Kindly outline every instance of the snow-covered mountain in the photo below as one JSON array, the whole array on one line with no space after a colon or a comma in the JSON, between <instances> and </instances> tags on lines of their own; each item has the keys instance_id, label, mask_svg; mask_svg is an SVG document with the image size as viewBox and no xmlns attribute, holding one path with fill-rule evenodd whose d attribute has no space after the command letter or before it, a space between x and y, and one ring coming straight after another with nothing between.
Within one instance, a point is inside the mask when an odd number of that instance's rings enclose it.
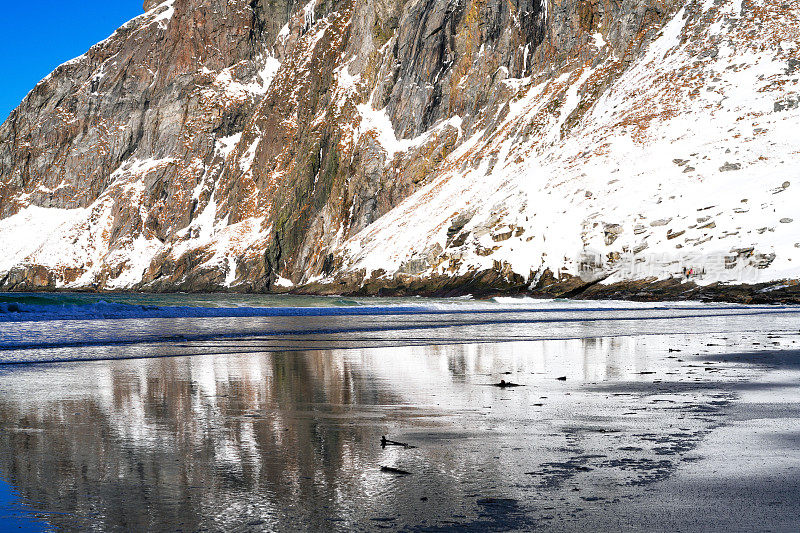
<instances>
[{"instance_id":1,"label":"snow-covered mountain","mask_svg":"<svg viewBox=\"0 0 800 533\"><path fill-rule=\"evenodd\" d=\"M76 288L168 290L286 290L390 294L509 290L556 295L673 297L736 292L739 299L796 294L800 270L800 152L800 4L779 0L646 0L600 1L514 0L334 1L171 0L145 3L147 12L41 82L0 128L0 279L5 289Z\"/></svg>"}]
</instances>

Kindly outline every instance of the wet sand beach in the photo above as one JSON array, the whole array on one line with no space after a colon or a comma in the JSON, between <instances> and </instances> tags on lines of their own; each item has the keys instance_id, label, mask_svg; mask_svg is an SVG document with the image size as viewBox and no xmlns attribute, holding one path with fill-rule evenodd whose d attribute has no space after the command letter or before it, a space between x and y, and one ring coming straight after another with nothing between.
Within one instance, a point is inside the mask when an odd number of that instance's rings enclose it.
<instances>
[{"instance_id":1,"label":"wet sand beach","mask_svg":"<svg viewBox=\"0 0 800 533\"><path fill-rule=\"evenodd\" d=\"M800 415L800 315L791 308L769 308L761 314L716 308L696 312L685 308L653 312L639 309L642 320L628 320L620 310L601 313L607 320L568 320L575 312L554 322L520 318L521 314L416 317L396 319L324 318L329 329L342 319L352 331L296 333L297 318L270 318L293 332L278 339L261 335L192 340L192 328L181 339L149 338L148 342L7 348L26 339L8 337L0 371L0 475L14 493L0 503L0 519L22 521L34 530L181 531L397 530L414 531L644 531L794 531L800 526L798 419ZM60 323L62 339L74 339L74 330L102 325ZM153 335L155 322L124 323ZM424 329L403 329L426 320L440 321ZM680 315L673 319L647 318L648 313ZM381 436L410 446L381 445ZM27 322L26 340L35 338L34 326ZM520 387L496 387L501 380ZM371 320L381 327L363 328Z\"/></svg>"}]
</instances>

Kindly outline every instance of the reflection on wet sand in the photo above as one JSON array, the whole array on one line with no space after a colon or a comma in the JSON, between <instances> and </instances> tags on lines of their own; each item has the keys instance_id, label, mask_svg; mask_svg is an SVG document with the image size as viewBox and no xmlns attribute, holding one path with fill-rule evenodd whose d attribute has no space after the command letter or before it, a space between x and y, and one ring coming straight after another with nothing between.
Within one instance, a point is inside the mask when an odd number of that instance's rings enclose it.
<instances>
[{"instance_id":1,"label":"reflection on wet sand","mask_svg":"<svg viewBox=\"0 0 800 533\"><path fill-rule=\"evenodd\" d=\"M366 463L361 454L364 424L369 425L369 415L349 420L349 431L332 430L337 418L347 417L352 405L394 404L390 392L353 387L353 381L360 381L353 367L328 352L256 356L234 362L221 358L180 358L112 365L93 364L56 369L59 390L49 392L43 406L38 392L22 390L17 402L10 402L7 392L0 403L0 416L5 426L2 436L4 471L38 507L66 513L65 522L104 523L106 528L161 529L179 527L190 529L248 523L248 517L269 522L293 514L291 502L306 502L294 518L309 524L331 513L321 511L336 503L340 473ZM25 376L32 381L47 382L54 369L42 369Z\"/></svg>"},{"instance_id":2,"label":"reflection on wet sand","mask_svg":"<svg viewBox=\"0 0 800 533\"><path fill-rule=\"evenodd\" d=\"M634 497L640 486L666 479L720 420L740 385L756 375L752 365L732 360L702 362L710 350L705 336L660 336L463 345L280 352L54 364L4 370L0 374L0 472L38 513L59 530L208 530L377 529L495 530L558 527L586 517L597 506ZM417 445L412 449L379 446L381 434ZM526 386L507 391L489 385L505 377ZM381 465L410 471L410 477L380 471ZM736 348L720 337L719 353ZM759 335L735 335L737 345Z\"/></svg>"}]
</instances>

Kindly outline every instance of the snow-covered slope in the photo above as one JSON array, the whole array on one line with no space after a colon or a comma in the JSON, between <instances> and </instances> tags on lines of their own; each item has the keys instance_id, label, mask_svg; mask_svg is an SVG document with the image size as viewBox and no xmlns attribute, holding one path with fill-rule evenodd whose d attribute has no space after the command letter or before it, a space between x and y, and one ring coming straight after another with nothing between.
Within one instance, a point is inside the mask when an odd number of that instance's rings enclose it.
<instances>
[{"instance_id":1,"label":"snow-covered slope","mask_svg":"<svg viewBox=\"0 0 800 533\"><path fill-rule=\"evenodd\" d=\"M689 268L701 275L691 277L696 283L766 281L800 277L800 147L796 132L800 124L800 6L779 1L763 0L758 2L710 1L681 9L640 57L609 87L598 87L620 63L598 33L596 40L600 62L580 65L554 80L506 79L517 91L500 126L494 132L478 132L445 160L440 176L344 245L349 269L394 273L462 275L507 264L510 270L532 280L545 271L593 279L607 276L606 283L628 279L682 277Z\"/></svg>"},{"instance_id":2,"label":"snow-covered slope","mask_svg":"<svg viewBox=\"0 0 800 533\"><path fill-rule=\"evenodd\" d=\"M778 0L632 0L616 3L540 0L382 3L375 0L293 2L175 0L146 4L151 10L40 83L0 130L0 288L72 288L175 290L258 290L432 292L479 278L483 287L501 289L563 285L565 292L591 284L676 278L706 285L718 282L749 284L800 280L800 146L794 138L800 119L800 4Z\"/></svg>"}]
</instances>

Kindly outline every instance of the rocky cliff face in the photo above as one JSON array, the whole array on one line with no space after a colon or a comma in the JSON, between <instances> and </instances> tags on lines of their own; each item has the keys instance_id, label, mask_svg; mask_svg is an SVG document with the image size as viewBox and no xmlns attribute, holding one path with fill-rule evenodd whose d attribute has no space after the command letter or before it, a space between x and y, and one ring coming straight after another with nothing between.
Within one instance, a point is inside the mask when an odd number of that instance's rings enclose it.
<instances>
[{"instance_id":1,"label":"rocky cliff face","mask_svg":"<svg viewBox=\"0 0 800 533\"><path fill-rule=\"evenodd\" d=\"M800 7L771 0L638 0L581 2L550 0L408 0L313 0L306 4L256 0L150 0L145 13L41 82L0 128L0 286L9 289L59 288L178 290L280 290L406 292L470 282L497 288L538 287L683 276L683 267L706 276L696 280L749 281L800 277L800 240L791 211L797 203L798 154L790 132L799 119Z\"/></svg>"}]
</instances>

